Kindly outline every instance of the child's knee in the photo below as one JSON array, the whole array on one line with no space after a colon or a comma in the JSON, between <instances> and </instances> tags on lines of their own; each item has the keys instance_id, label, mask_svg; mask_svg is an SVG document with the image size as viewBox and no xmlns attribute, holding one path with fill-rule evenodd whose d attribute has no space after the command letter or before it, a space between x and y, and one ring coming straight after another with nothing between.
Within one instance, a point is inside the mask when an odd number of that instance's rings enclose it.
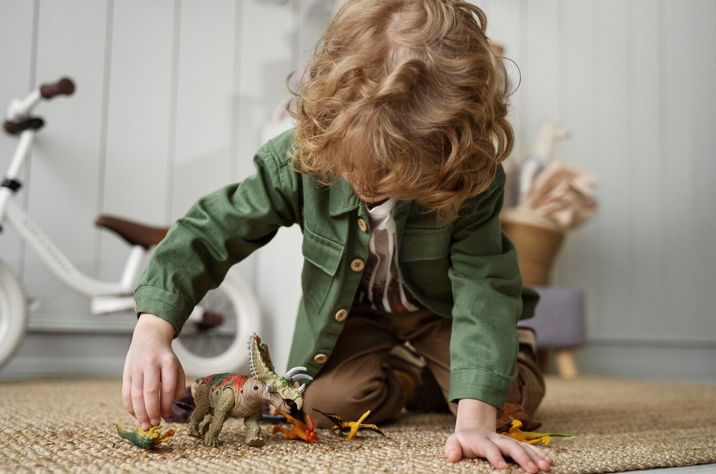
<instances>
[{"instance_id":1,"label":"child's knee","mask_svg":"<svg viewBox=\"0 0 716 474\"><path fill-rule=\"evenodd\" d=\"M303 413L310 415L317 429L331 428L334 424L331 420L314 409L327 413L338 414L343 421L356 421L370 408L371 413L366 423L377 423L393 418L403 408L405 401L405 393L399 381L390 379L384 379L377 377L368 383L351 384L348 380L336 380L329 377L323 379L319 376L307 386L303 398Z\"/></svg>"},{"instance_id":2,"label":"child's knee","mask_svg":"<svg viewBox=\"0 0 716 474\"><path fill-rule=\"evenodd\" d=\"M516 379L507 401L520 404L525 410L531 418L536 411L545 395L545 384L543 376L536 364L533 360L518 356L516 367Z\"/></svg>"}]
</instances>

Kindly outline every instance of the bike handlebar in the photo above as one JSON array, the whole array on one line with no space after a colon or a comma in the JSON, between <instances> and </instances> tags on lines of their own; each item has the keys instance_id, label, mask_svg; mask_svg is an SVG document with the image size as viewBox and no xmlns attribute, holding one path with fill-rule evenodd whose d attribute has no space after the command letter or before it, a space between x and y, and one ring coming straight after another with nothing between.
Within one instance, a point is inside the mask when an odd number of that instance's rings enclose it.
<instances>
[{"instance_id":1,"label":"bike handlebar","mask_svg":"<svg viewBox=\"0 0 716 474\"><path fill-rule=\"evenodd\" d=\"M61 79L57 82L52 84L47 84L40 86L39 90L43 98L48 99L58 95L72 95L75 90L75 86L74 82L70 79L65 77Z\"/></svg>"},{"instance_id":2,"label":"bike handlebar","mask_svg":"<svg viewBox=\"0 0 716 474\"><path fill-rule=\"evenodd\" d=\"M72 95L75 90L75 83L69 78L65 77L54 83L46 84L42 85L28 94L24 99L16 99L11 102L7 111L3 128L9 135L16 135L25 130L31 128L36 130L42 127L43 121L36 117L31 117L30 115L35 106L43 99L48 100L59 95Z\"/></svg>"},{"instance_id":3,"label":"bike handlebar","mask_svg":"<svg viewBox=\"0 0 716 474\"><path fill-rule=\"evenodd\" d=\"M19 124L6 120L4 123L4 130L10 135L15 135L19 133L20 129Z\"/></svg>"}]
</instances>

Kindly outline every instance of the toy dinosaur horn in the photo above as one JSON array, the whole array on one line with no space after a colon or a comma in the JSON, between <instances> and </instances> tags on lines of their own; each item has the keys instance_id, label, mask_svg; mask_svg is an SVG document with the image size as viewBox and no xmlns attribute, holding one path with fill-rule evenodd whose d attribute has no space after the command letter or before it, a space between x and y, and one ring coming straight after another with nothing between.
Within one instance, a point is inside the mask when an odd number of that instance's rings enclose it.
<instances>
[{"instance_id":1,"label":"toy dinosaur horn","mask_svg":"<svg viewBox=\"0 0 716 474\"><path fill-rule=\"evenodd\" d=\"M308 380L310 381L314 379L306 374L299 374L296 372L307 371L306 367L297 366L291 369L283 376L291 383L297 380Z\"/></svg>"},{"instance_id":2,"label":"toy dinosaur horn","mask_svg":"<svg viewBox=\"0 0 716 474\"><path fill-rule=\"evenodd\" d=\"M288 380L292 380L292 376L297 372L302 371L307 371L306 367L299 366L291 369L283 376Z\"/></svg>"},{"instance_id":3,"label":"toy dinosaur horn","mask_svg":"<svg viewBox=\"0 0 716 474\"><path fill-rule=\"evenodd\" d=\"M284 378L288 380L290 384L298 380L305 380L312 381L313 379L312 377L306 374L301 374L297 372L308 370L304 367L299 366L291 369L284 375ZM303 393L306 387L305 383L298 388L298 393Z\"/></svg>"},{"instance_id":4,"label":"toy dinosaur horn","mask_svg":"<svg viewBox=\"0 0 716 474\"><path fill-rule=\"evenodd\" d=\"M312 381L313 379L312 377L306 374L298 374L292 377L292 381L303 380L307 380Z\"/></svg>"}]
</instances>

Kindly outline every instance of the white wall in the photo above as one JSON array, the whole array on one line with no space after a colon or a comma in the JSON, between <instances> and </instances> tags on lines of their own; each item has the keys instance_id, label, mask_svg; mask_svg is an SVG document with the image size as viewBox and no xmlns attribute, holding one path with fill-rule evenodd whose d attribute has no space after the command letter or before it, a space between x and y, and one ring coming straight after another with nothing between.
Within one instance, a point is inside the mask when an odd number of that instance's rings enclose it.
<instances>
[{"instance_id":1,"label":"white wall","mask_svg":"<svg viewBox=\"0 0 716 474\"><path fill-rule=\"evenodd\" d=\"M575 135L557 150L558 157L599 174L599 216L567 237L555 271L554 283L585 289L588 305L588 347L579 354L580 366L590 373L716 380L716 311L708 295L716 274L716 187L710 183L716 175L714 124L716 120L716 3L711 0L669 1L523 0L481 0L489 22L488 33L521 68L522 84L514 97L512 120L517 131L516 157L527 153L532 135L544 119L557 120ZM260 144L260 129L285 94L284 76L305 61L305 56L327 24L332 5L329 0L292 0L283 5L263 0L75 0L23 2L0 0L0 107L38 84L69 74L79 85L72 99L59 98L37 110L48 122L38 139L20 196L29 212L78 267L100 278L118 278L127 249L119 239L92 226L97 213L113 213L164 226L181 215L196 198L230 181L239 180L252 172L251 157ZM0 378L52 372L50 360L60 373L119 373L133 320L130 316L90 317L87 302L58 283L9 230L0 236L0 256L21 274L30 294L41 299L44 305L32 316L30 340ZM240 265L241 272L256 290L268 321L262 336L269 341L279 369L285 365L298 297L300 231L282 231L271 245ZM0 135L0 166L6 166L16 141ZM85 354L98 355L97 340L107 340L104 365L87 364ZM78 348L86 340L86 350L64 351L68 343ZM516 82L516 69L508 64Z\"/></svg>"}]
</instances>

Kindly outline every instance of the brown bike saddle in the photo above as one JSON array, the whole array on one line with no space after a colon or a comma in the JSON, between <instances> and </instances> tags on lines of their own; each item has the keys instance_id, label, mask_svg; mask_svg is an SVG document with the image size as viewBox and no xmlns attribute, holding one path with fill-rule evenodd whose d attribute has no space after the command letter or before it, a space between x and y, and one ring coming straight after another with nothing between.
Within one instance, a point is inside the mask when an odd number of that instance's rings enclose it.
<instances>
[{"instance_id":1,"label":"brown bike saddle","mask_svg":"<svg viewBox=\"0 0 716 474\"><path fill-rule=\"evenodd\" d=\"M169 227L154 227L141 224L117 217L106 215L100 215L95 222L96 226L110 230L116 233L131 245L138 245L147 249L158 244L167 234Z\"/></svg>"}]
</instances>

